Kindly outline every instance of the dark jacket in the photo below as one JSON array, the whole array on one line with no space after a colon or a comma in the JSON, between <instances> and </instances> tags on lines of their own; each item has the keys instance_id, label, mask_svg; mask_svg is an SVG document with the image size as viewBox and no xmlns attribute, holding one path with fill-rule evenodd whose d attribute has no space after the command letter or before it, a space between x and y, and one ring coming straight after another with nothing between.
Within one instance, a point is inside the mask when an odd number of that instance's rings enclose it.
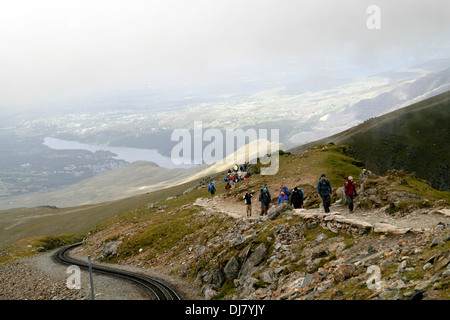
<instances>
[{"instance_id":1,"label":"dark jacket","mask_svg":"<svg viewBox=\"0 0 450 320\"><path fill-rule=\"evenodd\" d=\"M297 191L293 191L291 195L290 203L294 205L294 207L298 208L299 207L303 204L303 193L299 190L295 190Z\"/></svg>"},{"instance_id":2,"label":"dark jacket","mask_svg":"<svg viewBox=\"0 0 450 320\"><path fill-rule=\"evenodd\" d=\"M245 196L244 194L245 204L251 204L251 201L252 195L248 193L249 194L245 194Z\"/></svg>"},{"instance_id":3,"label":"dark jacket","mask_svg":"<svg viewBox=\"0 0 450 320\"><path fill-rule=\"evenodd\" d=\"M266 191L265 193L264 191L262 192L261 193L259 197L259 201L263 203L263 204L267 206L271 202L271 198L270 194Z\"/></svg>"},{"instance_id":4,"label":"dark jacket","mask_svg":"<svg viewBox=\"0 0 450 320\"><path fill-rule=\"evenodd\" d=\"M331 195L332 193L332 189L331 184L329 180L325 178L325 179L320 178L318 182L317 189L317 193L322 196L325 195Z\"/></svg>"}]
</instances>

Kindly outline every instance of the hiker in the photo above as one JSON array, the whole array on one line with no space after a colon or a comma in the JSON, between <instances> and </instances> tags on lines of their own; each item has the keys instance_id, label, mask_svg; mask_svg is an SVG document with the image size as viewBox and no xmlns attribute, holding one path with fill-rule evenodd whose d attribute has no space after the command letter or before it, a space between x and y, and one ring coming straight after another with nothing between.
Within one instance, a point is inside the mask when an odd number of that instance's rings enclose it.
<instances>
[{"instance_id":1,"label":"hiker","mask_svg":"<svg viewBox=\"0 0 450 320\"><path fill-rule=\"evenodd\" d=\"M238 172L238 167L236 164L234 167L234 172Z\"/></svg>"},{"instance_id":2,"label":"hiker","mask_svg":"<svg viewBox=\"0 0 450 320\"><path fill-rule=\"evenodd\" d=\"M228 180L226 187L225 185L225 188L227 191L231 189L231 186Z\"/></svg>"},{"instance_id":3,"label":"hiker","mask_svg":"<svg viewBox=\"0 0 450 320\"><path fill-rule=\"evenodd\" d=\"M270 193L268 189L267 184L264 184L263 190L266 190L269 196L270 197L271 197Z\"/></svg>"},{"instance_id":4,"label":"hiker","mask_svg":"<svg viewBox=\"0 0 450 320\"><path fill-rule=\"evenodd\" d=\"M260 215L261 217L264 213L264 205L262 199L263 189L260 189L259 201L261 204L261 208Z\"/></svg>"},{"instance_id":5,"label":"hiker","mask_svg":"<svg viewBox=\"0 0 450 320\"><path fill-rule=\"evenodd\" d=\"M349 176L346 181L344 185L344 188L345 196L348 202L348 205L349 213L353 213L354 211L354 207L353 198L357 196L356 185L354 181L352 176Z\"/></svg>"},{"instance_id":6,"label":"hiker","mask_svg":"<svg viewBox=\"0 0 450 320\"><path fill-rule=\"evenodd\" d=\"M299 189L296 187L295 186L291 195L290 204L296 209L304 208L303 201L303 197L304 193L302 189Z\"/></svg>"},{"instance_id":7,"label":"hiker","mask_svg":"<svg viewBox=\"0 0 450 320\"><path fill-rule=\"evenodd\" d=\"M285 192L283 193L288 197L289 197L291 193L287 187L285 186L283 186L281 192Z\"/></svg>"},{"instance_id":8,"label":"hiker","mask_svg":"<svg viewBox=\"0 0 450 320\"><path fill-rule=\"evenodd\" d=\"M247 217L251 216L252 210L251 201L252 195L247 191L245 195L244 196L246 208L246 211Z\"/></svg>"},{"instance_id":9,"label":"hiker","mask_svg":"<svg viewBox=\"0 0 450 320\"><path fill-rule=\"evenodd\" d=\"M283 192L282 191L279 197L277 205L278 204L279 204L283 202L289 202L289 199L287 195Z\"/></svg>"},{"instance_id":10,"label":"hiker","mask_svg":"<svg viewBox=\"0 0 450 320\"><path fill-rule=\"evenodd\" d=\"M329 213L330 211L331 199L332 189L330 181L327 179L325 174L322 174L321 177L318 182L317 188L317 192L320 196L322 199L325 213Z\"/></svg>"},{"instance_id":11,"label":"hiker","mask_svg":"<svg viewBox=\"0 0 450 320\"><path fill-rule=\"evenodd\" d=\"M210 186L209 184L208 190L211 194L211 198L215 196L214 195L216 190L214 185L213 182L210 182Z\"/></svg>"},{"instance_id":12,"label":"hiker","mask_svg":"<svg viewBox=\"0 0 450 320\"><path fill-rule=\"evenodd\" d=\"M262 210L260 215L263 216L264 214L267 215L268 208L271 201L271 197L269 192L267 188L265 186L262 190L261 188L261 193L259 197L259 200L261 203Z\"/></svg>"}]
</instances>

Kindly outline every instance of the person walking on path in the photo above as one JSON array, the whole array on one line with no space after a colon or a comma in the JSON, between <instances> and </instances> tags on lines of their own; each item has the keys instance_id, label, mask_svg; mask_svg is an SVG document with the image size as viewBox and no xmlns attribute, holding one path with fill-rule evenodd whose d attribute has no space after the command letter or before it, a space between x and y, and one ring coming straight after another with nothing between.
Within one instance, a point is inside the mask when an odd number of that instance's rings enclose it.
<instances>
[{"instance_id":1,"label":"person walking on path","mask_svg":"<svg viewBox=\"0 0 450 320\"><path fill-rule=\"evenodd\" d=\"M264 205L262 199L263 189L260 189L259 201L261 204L261 208L260 215L261 217L264 213Z\"/></svg>"},{"instance_id":2,"label":"person walking on path","mask_svg":"<svg viewBox=\"0 0 450 320\"><path fill-rule=\"evenodd\" d=\"M260 215L263 216L264 214L267 215L268 208L270 204L271 200L271 197L269 192L267 188L265 187L264 187L261 192L260 197L259 195L259 200L261 203L262 208L261 213Z\"/></svg>"},{"instance_id":3,"label":"person walking on path","mask_svg":"<svg viewBox=\"0 0 450 320\"><path fill-rule=\"evenodd\" d=\"M211 198L215 196L214 195L216 190L214 185L213 182L210 182L210 186L209 184L208 190L211 194Z\"/></svg>"},{"instance_id":4,"label":"person walking on path","mask_svg":"<svg viewBox=\"0 0 450 320\"><path fill-rule=\"evenodd\" d=\"M325 174L322 174L321 177L318 182L317 188L317 192L322 199L325 213L329 213L330 211L331 199L332 189L330 181L327 179Z\"/></svg>"},{"instance_id":5,"label":"person walking on path","mask_svg":"<svg viewBox=\"0 0 450 320\"><path fill-rule=\"evenodd\" d=\"M288 186L283 186L280 192L280 193L283 192L284 192L285 195L289 198L289 197L291 193L287 187Z\"/></svg>"},{"instance_id":6,"label":"person walking on path","mask_svg":"<svg viewBox=\"0 0 450 320\"><path fill-rule=\"evenodd\" d=\"M356 185L354 181L352 176L349 176L346 181L344 185L345 196L348 202L348 205L349 213L353 213L354 211L354 206L353 199L357 196Z\"/></svg>"},{"instance_id":7,"label":"person walking on path","mask_svg":"<svg viewBox=\"0 0 450 320\"><path fill-rule=\"evenodd\" d=\"M290 204L296 209L304 208L303 201L303 197L304 193L302 189L298 189L297 187L294 187L294 189L291 195Z\"/></svg>"},{"instance_id":8,"label":"person walking on path","mask_svg":"<svg viewBox=\"0 0 450 320\"><path fill-rule=\"evenodd\" d=\"M244 196L246 208L246 211L247 217L251 216L252 210L252 206L251 201L252 195L247 191L245 195Z\"/></svg>"},{"instance_id":9,"label":"person walking on path","mask_svg":"<svg viewBox=\"0 0 450 320\"><path fill-rule=\"evenodd\" d=\"M283 192L282 191L279 197L277 205L278 203L278 205L283 202L288 202L289 204L289 199L287 195Z\"/></svg>"}]
</instances>

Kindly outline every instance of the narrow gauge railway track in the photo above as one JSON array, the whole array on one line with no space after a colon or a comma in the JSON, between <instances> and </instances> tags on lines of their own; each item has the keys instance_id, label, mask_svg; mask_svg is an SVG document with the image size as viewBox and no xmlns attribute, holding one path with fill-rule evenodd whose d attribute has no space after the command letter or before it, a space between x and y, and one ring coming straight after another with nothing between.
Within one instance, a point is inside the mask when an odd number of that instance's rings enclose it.
<instances>
[{"instance_id":1,"label":"narrow gauge railway track","mask_svg":"<svg viewBox=\"0 0 450 320\"><path fill-rule=\"evenodd\" d=\"M110 268L108 267L92 264L92 271L96 273L111 276L122 279L127 280L139 285L153 294L157 300L182 300L181 296L169 286L161 281L148 276L132 272ZM53 260L59 263L67 265L76 265L83 269L88 270L89 266L88 263L73 259L67 256L67 253L72 249L78 246L82 245L82 243L72 244L57 251L53 256Z\"/></svg>"}]
</instances>

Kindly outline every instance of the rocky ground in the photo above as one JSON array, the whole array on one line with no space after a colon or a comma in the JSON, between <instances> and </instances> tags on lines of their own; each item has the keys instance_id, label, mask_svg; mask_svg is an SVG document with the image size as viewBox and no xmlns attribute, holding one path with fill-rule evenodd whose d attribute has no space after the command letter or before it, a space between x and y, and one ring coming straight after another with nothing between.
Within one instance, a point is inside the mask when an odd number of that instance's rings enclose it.
<instances>
[{"instance_id":1,"label":"rocky ground","mask_svg":"<svg viewBox=\"0 0 450 320\"><path fill-rule=\"evenodd\" d=\"M89 278L87 271L81 271L81 285L80 289L69 289L66 282L72 273L67 273L67 266L60 265L53 262L51 257L54 251L38 255L32 258L24 259L0 265L0 300L89 300L92 298ZM151 297L137 286L124 281L109 277L94 274L94 291L96 300L134 300L151 299Z\"/></svg>"},{"instance_id":2,"label":"rocky ground","mask_svg":"<svg viewBox=\"0 0 450 320\"><path fill-rule=\"evenodd\" d=\"M279 221L268 234L267 241L255 247L247 246L232 257L223 268L217 267L199 275L196 280L206 299L212 298L224 291L223 286L232 281L234 289L226 298L231 299L423 299L449 299L450 271L450 219L446 213L433 210L395 219L381 211L363 211L347 214L345 206L334 206L334 210L328 215L323 214L321 209L311 210L289 210L280 209L282 216L273 209L269 216L248 218L242 217L236 221L236 228L227 234L216 236L222 239L212 239L212 243L227 242L236 247L248 239L255 238L255 228L266 220ZM196 205L200 205L207 210L216 210L222 200L206 199L197 200ZM245 214L241 207L241 215Z\"/></svg>"},{"instance_id":3,"label":"rocky ground","mask_svg":"<svg viewBox=\"0 0 450 320\"><path fill-rule=\"evenodd\" d=\"M159 275L169 282L177 278L167 273L188 274L198 261L218 248L213 268L205 268L197 274L194 282L175 280L175 285L189 299L210 299L220 297L227 299L417 299L449 299L450 273L450 220L445 210L441 212L433 210L428 213L418 213L407 218L395 219L381 212L359 211L352 215L347 214L344 206L335 205L330 215L324 215L321 209L292 210L287 206L273 207L268 216L260 217L256 211L251 217L246 217L243 204L226 202L224 197L199 198L193 205L204 209L197 214L198 219L204 219L205 215L233 216L234 227L215 234L205 245L192 243L187 249L178 255L183 257L182 264L174 260L155 269L149 269L147 265L128 260L123 267ZM66 283L68 276L67 267L54 264L51 260L51 252L0 266L0 299L38 300L81 299L91 299L87 272L82 272L82 288L78 290L68 290ZM95 276L96 299L149 299L140 289L128 283L102 276ZM368 230L363 222L374 225L381 220L392 227L380 231ZM233 252L229 259L220 259L224 247L227 254ZM86 259L87 252L78 251L79 258ZM332 231L339 224L342 229ZM137 268L140 264L144 269Z\"/></svg>"}]
</instances>

